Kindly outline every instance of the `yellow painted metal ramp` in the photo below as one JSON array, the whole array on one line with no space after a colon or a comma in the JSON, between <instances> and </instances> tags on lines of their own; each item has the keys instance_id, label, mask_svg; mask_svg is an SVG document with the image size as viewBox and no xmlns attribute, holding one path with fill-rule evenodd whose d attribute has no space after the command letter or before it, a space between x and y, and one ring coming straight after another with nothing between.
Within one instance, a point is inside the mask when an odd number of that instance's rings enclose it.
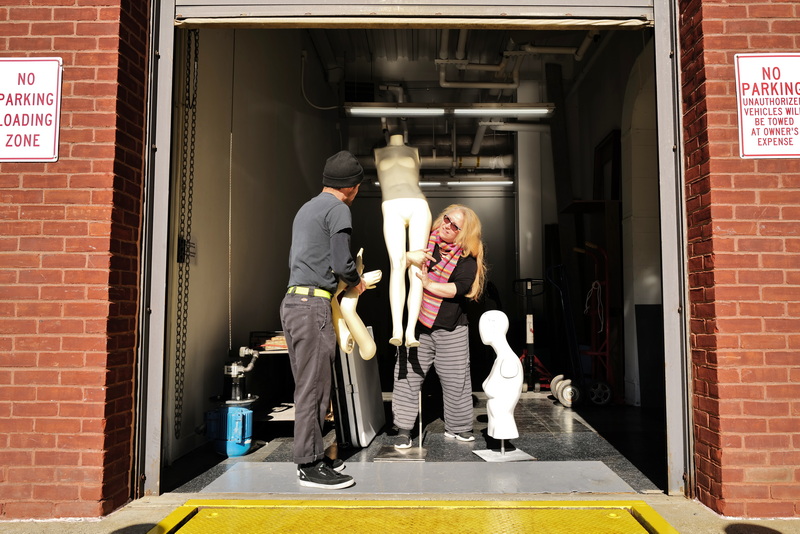
<instances>
[{"instance_id":1,"label":"yellow painted metal ramp","mask_svg":"<svg viewBox=\"0 0 800 534\"><path fill-rule=\"evenodd\" d=\"M305 533L346 534L405 532L481 534L485 533L598 534L678 534L676 530L643 501L403 501L205 500L190 500L159 523L148 534L218 534Z\"/></svg>"}]
</instances>

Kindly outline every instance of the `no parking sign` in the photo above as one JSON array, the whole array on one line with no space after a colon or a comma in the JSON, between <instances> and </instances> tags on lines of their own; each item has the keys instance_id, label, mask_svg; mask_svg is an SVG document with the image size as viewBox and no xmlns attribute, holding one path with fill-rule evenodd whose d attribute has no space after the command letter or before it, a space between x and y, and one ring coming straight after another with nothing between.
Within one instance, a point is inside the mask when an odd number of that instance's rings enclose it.
<instances>
[{"instance_id":1,"label":"no parking sign","mask_svg":"<svg viewBox=\"0 0 800 534\"><path fill-rule=\"evenodd\" d=\"M795 53L773 54L736 54L735 59L739 127L740 157L745 158L800 158L800 54Z\"/></svg>"},{"instance_id":2,"label":"no parking sign","mask_svg":"<svg viewBox=\"0 0 800 534\"><path fill-rule=\"evenodd\" d=\"M50 162L58 160L62 70L62 58L0 58L0 162Z\"/></svg>"}]
</instances>

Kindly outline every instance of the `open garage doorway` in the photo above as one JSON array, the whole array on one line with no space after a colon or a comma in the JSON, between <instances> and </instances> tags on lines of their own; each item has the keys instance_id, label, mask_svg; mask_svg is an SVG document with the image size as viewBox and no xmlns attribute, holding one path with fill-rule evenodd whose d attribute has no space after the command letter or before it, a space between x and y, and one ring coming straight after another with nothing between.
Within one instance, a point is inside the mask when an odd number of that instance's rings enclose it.
<instances>
[{"instance_id":1,"label":"open garage doorway","mask_svg":"<svg viewBox=\"0 0 800 534\"><path fill-rule=\"evenodd\" d=\"M665 398L661 227L653 25L635 28L370 28L290 28L190 27L176 32L169 222L164 329L161 465L165 473L208 444L206 415L222 391L224 364L263 333L279 331L278 305L285 291L291 222L297 207L319 191L321 166L330 154L345 148L360 157L369 177L353 206L354 245L364 248L366 268L390 271L381 229L380 192L375 180L372 150L397 133L419 150L423 165L420 176L433 214L454 201L473 207L483 221L492 290L474 309L474 322L487 309L502 309L512 321L508 339L515 350L537 364L526 385L561 410L570 410L635 464L663 450L663 464L639 468L659 490L668 491ZM382 391L390 396L395 347L388 344L389 319L387 276L360 300L359 313L374 330ZM247 385L264 403L253 411L266 413L291 400L291 375L285 361L258 361ZM431 106L447 103L443 117L415 117L400 112L365 118L352 116L354 106ZM584 397L569 409L548 393L550 377L571 374ZM478 392L494 356L475 334L471 344L473 383ZM548 115L538 120L507 112L527 104L548 104ZM494 106L494 114L457 118L455 107L476 108ZM532 317L536 340L528 339L528 315ZM595 399L597 381L605 385ZM531 280L536 291L525 292Z\"/></svg>"}]
</instances>

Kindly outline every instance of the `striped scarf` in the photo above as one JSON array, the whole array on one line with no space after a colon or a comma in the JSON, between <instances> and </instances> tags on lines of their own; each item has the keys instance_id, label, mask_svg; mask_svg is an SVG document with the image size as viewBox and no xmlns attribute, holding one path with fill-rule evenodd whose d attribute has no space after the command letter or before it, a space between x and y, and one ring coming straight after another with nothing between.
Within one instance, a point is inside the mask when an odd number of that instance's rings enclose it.
<instances>
[{"instance_id":1,"label":"striped scarf","mask_svg":"<svg viewBox=\"0 0 800 534\"><path fill-rule=\"evenodd\" d=\"M447 283L462 253L462 247L455 243L450 244L442 242L439 236L438 229L430 234L427 251L432 255L438 244L441 258L438 264L429 266L428 276L434 282ZM419 317L419 321L424 325L428 327L432 327L437 316L442 302L442 298L436 296L424 289Z\"/></svg>"}]
</instances>

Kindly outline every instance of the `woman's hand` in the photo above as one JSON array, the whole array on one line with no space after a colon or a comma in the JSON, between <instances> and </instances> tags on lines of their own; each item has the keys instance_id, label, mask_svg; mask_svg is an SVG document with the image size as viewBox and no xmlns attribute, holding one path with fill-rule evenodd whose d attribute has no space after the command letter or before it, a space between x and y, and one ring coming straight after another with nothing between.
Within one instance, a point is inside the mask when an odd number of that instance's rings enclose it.
<instances>
[{"instance_id":1,"label":"woman's hand","mask_svg":"<svg viewBox=\"0 0 800 534\"><path fill-rule=\"evenodd\" d=\"M416 273L417 277L421 280L423 289L436 296L443 298L451 298L455 297L457 289L455 283L445 282L435 282L429 278L427 265L423 264L422 268Z\"/></svg>"},{"instance_id":2,"label":"woman's hand","mask_svg":"<svg viewBox=\"0 0 800 534\"><path fill-rule=\"evenodd\" d=\"M405 252L406 262L406 268L412 265L418 268L422 268L424 264L428 261L434 261L434 257L424 249L420 250L410 251Z\"/></svg>"},{"instance_id":3,"label":"woman's hand","mask_svg":"<svg viewBox=\"0 0 800 534\"><path fill-rule=\"evenodd\" d=\"M421 280L423 289L429 289L433 282L428 276L428 270L427 263L423 263L420 268L420 272L416 273L417 277Z\"/></svg>"}]
</instances>

